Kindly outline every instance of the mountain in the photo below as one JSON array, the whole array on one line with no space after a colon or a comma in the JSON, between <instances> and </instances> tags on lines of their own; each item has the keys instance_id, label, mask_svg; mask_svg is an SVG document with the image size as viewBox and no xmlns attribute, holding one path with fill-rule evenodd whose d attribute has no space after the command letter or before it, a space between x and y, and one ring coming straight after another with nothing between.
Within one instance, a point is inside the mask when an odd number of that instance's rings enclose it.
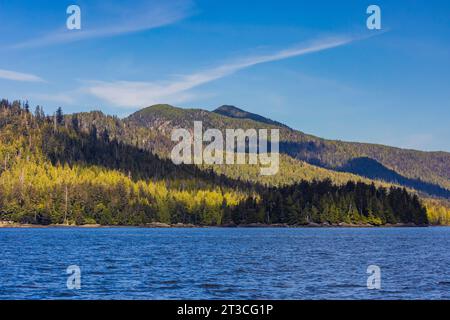
<instances>
[{"instance_id":1,"label":"mountain","mask_svg":"<svg viewBox=\"0 0 450 320\"><path fill-rule=\"evenodd\" d=\"M158 134L168 147L159 149L161 153L167 153L173 144L168 139L172 128L193 128L193 121L203 121L203 128L216 128L220 130L242 128L266 128L271 129L276 128L280 130L280 152L294 159L335 172L346 172L370 179L401 185L432 196L450 199L450 153L442 152L428 152L409 150L374 144L349 142L325 139L306 134L264 117L243 111L235 107L225 106L219 108L212 112L199 109L182 109L167 105L157 105L140 110L123 120L129 125L147 129L152 132Z\"/></svg>"},{"instance_id":2,"label":"mountain","mask_svg":"<svg viewBox=\"0 0 450 320\"><path fill-rule=\"evenodd\" d=\"M285 127L288 128L287 126L281 123L264 117L256 114L245 111L234 106L227 105L223 105L215 110L213 112L221 115L233 118L240 119L244 119L253 120L257 122L264 123L281 127Z\"/></svg>"},{"instance_id":3,"label":"mountain","mask_svg":"<svg viewBox=\"0 0 450 320\"><path fill-rule=\"evenodd\" d=\"M428 213L419 197L403 188L381 186L352 179L350 174L347 182L336 184L329 179L306 181L291 181L288 186L265 186L255 181L235 179L206 168L193 165L175 165L158 149L151 151L143 147L153 140L155 147L164 146L156 143L166 129L174 124L192 120L179 117L185 115L196 116L200 114L213 123L246 124L255 125L254 120L233 119L197 109L184 112L165 105L147 109L127 120L105 115L98 111L64 116L60 108L54 116L46 116L38 106L33 116L27 103L1 101L0 108L0 221L9 220L22 223L51 224L144 225L155 222L176 224L217 225L243 225L257 223L299 225L314 223L338 224L342 223L378 225L400 223L428 224ZM163 131L146 127L151 123L157 123L165 127ZM249 167L233 166L245 174ZM313 169L312 165L304 165L307 170ZM317 172L326 171L317 167Z\"/></svg>"}]
</instances>

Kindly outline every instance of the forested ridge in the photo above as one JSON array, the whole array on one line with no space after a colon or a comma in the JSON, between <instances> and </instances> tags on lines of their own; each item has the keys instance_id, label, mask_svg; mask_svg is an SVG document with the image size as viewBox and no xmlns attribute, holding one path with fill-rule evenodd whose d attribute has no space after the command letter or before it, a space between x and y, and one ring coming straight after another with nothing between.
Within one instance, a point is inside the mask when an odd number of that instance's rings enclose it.
<instances>
[{"instance_id":1,"label":"forested ridge","mask_svg":"<svg viewBox=\"0 0 450 320\"><path fill-rule=\"evenodd\" d=\"M155 134L160 136L159 145L153 145L151 141L141 140L144 146L163 153L170 149L170 142L168 138L171 128L175 127L192 128L194 120L202 120L204 128L217 128L221 130L229 128L263 128L280 130L280 152L294 159L335 172L341 172L350 173L373 180L378 180L407 187L429 195L450 199L450 153L442 152L425 152L372 144L322 139L290 128L277 122L242 110L231 106L223 106L212 112L199 109L182 109L167 105L156 105L138 111L123 120L125 125L141 128L149 128Z\"/></svg>"},{"instance_id":2,"label":"forested ridge","mask_svg":"<svg viewBox=\"0 0 450 320\"><path fill-rule=\"evenodd\" d=\"M316 148L317 144L321 145L324 140L295 131L283 125L277 126L274 121L243 112L236 113L224 113L233 107L222 108L220 114L199 109L181 109L166 105L156 105L139 111L124 119L106 115L98 111L76 114L84 130L89 130L89 126L96 124L99 129L106 128L114 138L125 143L140 147L164 157L168 157L175 143L170 140L171 129L180 127L190 129L196 120L202 121L204 128L218 128L222 130L226 128L257 128L280 129L281 137L281 169L277 175L270 177L265 177L258 175L252 166L248 166L243 170L239 170L230 166L213 166L212 169L233 178L239 177L245 179L275 185L291 184L301 179L309 180L330 178L334 183L340 184L353 180L387 186L395 185L413 189L425 196L435 196L449 198L450 191L440 184L425 181L425 178L415 179L404 176L393 170L386 167L374 159L367 157L359 157L352 151L342 151L340 147L327 149L331 157L337 159L332 161L333 165L326 165L317 160L322 156L315 151L329 148L325 147ZM386 147L383 153L398 152L413 162L405 152L416 152L395 148ZM290 151L294 148L298 151L305 147L309 155L303 159ZM307 139L300 144L288 142L293 132L298 139ZM417 166L429 167L428 172L433 171L428 161L424 160L413 164ZM447 162L445 158L438 161L445 168ZM328 146L334 146L335 142L326 140ZM417 152L433 158L433 154ZM338 146L346 145L344 142L336 142ZM369 148L377 145L361 144ZM240 117L235 119L224 114ZM447 182L446 178L441 177L440 180ZM347 161L341 160L344 155ZM68 115L69 121L73 115ZM251 119L241 118L246 116ZM258 119L263 122L253 120Z\"/></svg>"},{"instance_id":3,"label":"forested ridge","mask_svg":"<svg viewBox=\"0 0 450 320\"><path fill-rule=\"evenodd\" d=\"M450 153L444 152L425 152L414 150L410 150L375 144L322 139L290 128L271 120L242 110L232 106L222 106L212 112L233 118L260 121L264 123L275 125L282 130L282 144L280 148L283 152L295 158L330 169L352 173L389 182L398 183L434 195L450 198Z\"/></svg>"},{"instance_id":4,"label":"forested ridge","mask_svg":"<svg viewBox=\"0 0 450 320\"><path fill-rule=\"evenodd\" d=\"M22 223L43 224L64 224L143 225L154 222L211 225L265 223L280 223L292 225L302 225L310 223L369 223L375 225L390 223L428 224L426 211L418 197L402 188L380 186L360 181L335 183L329 179L279 183L275 186L265 186L249 179L237 179L208 169L185 165L176 166L169 160L142 146L159 136L157 132L98 113L77 114L65 116L60 108L53 116L45 115L41 107L31 111L28 103L2 101L0 107L0 220L9 220Z\"/></svg>"}]
</instances>

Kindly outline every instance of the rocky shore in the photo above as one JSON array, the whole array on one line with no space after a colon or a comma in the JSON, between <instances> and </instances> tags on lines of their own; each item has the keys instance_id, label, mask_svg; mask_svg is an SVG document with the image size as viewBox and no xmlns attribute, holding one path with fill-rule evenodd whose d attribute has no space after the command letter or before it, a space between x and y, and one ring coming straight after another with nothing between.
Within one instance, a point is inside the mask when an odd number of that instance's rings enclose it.
<instances>
[{"instance_id":1,"label":"rocky shore","mask_svg":"<svg viewBox=\"0 0 450 320\"><path fill-rule=\"evenodd\" d=\"M107 228L130 227L153 228L205 228L209 227L220 228L371 228L380 227L384 228L395 227L426 227L430 225L418 225L411 223L406 223L388 224L377 226L369 224L355 224L341 223L337 224L321 223L311 223L304 225L273 224L263 224L259 223L235 225L236 224L229 224L214 226L208 226L189 224L184 224L180 223L174 224L169 224L156 222L143 225L131 226L104 225L96 224L76 225L56 224L46 225L22 224L11 221L0 221L0 228L75 228Z\"/></svg>"}]
</instances>

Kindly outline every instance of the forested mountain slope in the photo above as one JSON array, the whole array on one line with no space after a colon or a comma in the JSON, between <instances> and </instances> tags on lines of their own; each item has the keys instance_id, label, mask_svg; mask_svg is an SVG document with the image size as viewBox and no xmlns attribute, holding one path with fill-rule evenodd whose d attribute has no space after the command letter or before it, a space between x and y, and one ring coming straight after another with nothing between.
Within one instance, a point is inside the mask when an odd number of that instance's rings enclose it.
<instances>
[{"instance_id":1,"label":"forested mountain slope","mask_svg":"<svg viewBox=\"0 0 450 320\"><path fill-rule=\"evenodd\" d=\"M94 125L100 131L106 129L111 137L121 142L147 150L157 154L163 158L167 158L175 144L170 139L170 132L173 127L183 127L192 129L193 121L203 118L205 127L219 125L222 118L210 113L195 109L186 111L174 109L167 105L159 105L151 108L151 113L147 116L121 120L113 116L109 116L97 111L65 116L69 124L75 116L81 129L85 132L89 132ZM327 169L312 165L300 160L281 154L280 159L280 170L276 175L263 177L259 173L259 167L254 165L238 166L204 166L228 177L276 186L295 183L304 180L308 181L330 179L333 183L341 185L351 181L359 181L367 183L375 182L379 186L381 182L356 175ZM235 121L231 119L226 119L228 127L232 128L243 124L242 121ZM253 125L263 127L260 123L248 122L244 124L249 128ZM391 184L383 184L389 188Z\"/></svg>"},{"instance_id":2,"label":"forested mountain slope","mask_svg":"<svg viewBox=\"0 0 450 320\"><path fill-rule=\"evenodd\" d=\"M224 105L212 111L215 113L229 117L239 119L246 119L277 126L282 127L284 127L288 128L287 126L279 122L269 119L257 114L251 113L233 106L228 105Z\"/></svg>"},{"instance_id":3,"label":"forested mountain slope","mask_svg":"<svg viewBox=\"0 0 450 320\"><path fill-rule=\"evenodd\" d=\"M64 117L60 109L52 116L45 115L40 107L32 114L28 105L1 100L0 108L0 220L11 220L24 223L45 224L76 224L97 223L107 225L143 225L153 222L176 223L188 223L207 225L262 223L277 223L299 225L315 222L320 223L369 223L375 225L400 222L404 223L427 224L428 218L424 207L418 197L400 188L386 188L360 182L349 182L337 185L326 179L322 181L302 181L281 187L266 187L254 182L238 180L193 166L185 165L176 166L170 161L139 146L160 135L140 126L95 112ZM123 134L123 141L116 138Z\"/></svg>"},{"instance_id":4,"label":"forested mountain slope","mask_svg":"<svg viewBox=\"0 0 450 320\"><path fill-rule=\"evenodd\" d=\"M229 128L265 128L269 129L276 128L280 129L280 152L287 154L291 157L308 163L335 171L352 173L368 178L402 185L437 197L450 198L450 153L442 152L426 152L403 149L380 145L339 141L322 139L278 124L274 121L241 110L234 107L222 107L213 112L197 109L183 109L165 105L156 105L140 110L123 120L128 126L138 128L147 128L154 134L162 136L158 141L162 144L173 146L169 139L171 128L193 128L193 121L202 121L204 128L217 128L223 130ZM159 150L164 153L169 151L170 147L160 146ZM159 149L150 143L149 148Z\"/></svg>"}]
</instances>

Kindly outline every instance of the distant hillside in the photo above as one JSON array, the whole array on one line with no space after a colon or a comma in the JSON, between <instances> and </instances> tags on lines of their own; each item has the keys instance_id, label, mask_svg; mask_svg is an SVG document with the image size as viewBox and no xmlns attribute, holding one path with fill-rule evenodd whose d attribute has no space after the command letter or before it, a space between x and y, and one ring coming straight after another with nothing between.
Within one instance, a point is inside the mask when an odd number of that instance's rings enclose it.
<instances>
[{"instance_id":1,"label":"distant hillside","mask_svg":"<svg viewBox=\"0 0 450 320\"><path fill-rule=\"evenodd\" d=\"M287 126L281 123L264 117L256 114L245 111L234 106L224 105L213 111L213 112L221 115L233 118L240 119L244 119L253 120L262 123L264 123L281 127L285 127L288 128Z\"/></svg>"},{"instance_id":2,"label":"distant hillside","mask_svg":"<svg viewBox=\"0 0 450 320\"><path fill-rule=\"evenodd\" d=\"M357 143L322 139L288 127L266 118L246 112L235 107L226 106L211 112L199 109L182 109L167 105L158 105L143 109L124 119L125 123L133 126L146 128L167 138L173 127L193 128L193 121L203 121L204 128L217 128L223 130L227 128L276 128L280 129L280 152L302 161L334 171L352 173L371 179L380 180L405 186L433 196L450 198L450 153L442 152L425 152L413 150L408 150L375 144ZM169 146L165 151L171 150ZM166 142L170 145L170 140Z\"/></svg>"},{"instance_id":3,"label":"distant hillside","mask_svg":"<svg viewBox=\"0 0 450 320\"><path fill-rule=\"evenodd\" d=\"M203 119L205 127L223 126L220 121L225 121L228 128L243 125L250 128L261 124L250 120L243 123L242 120L222 117L202 110L194 109L186 110L164 105L157 105L142 110L123 120L96 111L87 113L80 113L75 115L84 131L88 132L93 124L100 131L107 129L111 137L130 145L136 146L156 153L162 157L168 157L174 144L170 139L170 131L172 127L184 127L188 128L193 125L193 121L197 119ZM250 165L244 166L204 166L234 179L263 183L274 186L296 183L304 179L308 181L329 179L337 184L342 185L350 181L359 181L367 183L375 182L379 186L381 182L349 173L331 170L312 165L286 155L281 155L280 169L277 175L262 177L259 173L259 167ZM67 121L69 123L74 115L66 115ZM386 187L391 185L383 183Z\"/></svg>"}]
</instances>

